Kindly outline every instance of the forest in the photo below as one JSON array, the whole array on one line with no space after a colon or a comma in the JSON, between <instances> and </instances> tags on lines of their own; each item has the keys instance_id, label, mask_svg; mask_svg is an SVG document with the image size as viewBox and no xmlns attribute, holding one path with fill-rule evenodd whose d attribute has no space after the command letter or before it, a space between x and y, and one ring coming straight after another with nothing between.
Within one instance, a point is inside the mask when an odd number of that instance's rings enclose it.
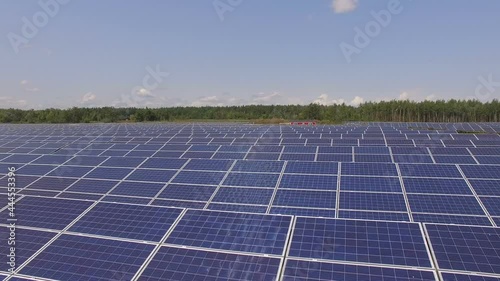
<instances>
[{"instance_id":1,"label":"forest","mask_svg":"<svg viewBox=\"0 0 500 281\"><path fill-rule=\"evenodd\" d=\"M452 100L425 101L419 102L404 100L400 100L373 102L366 102L356 107L344 104L324 105L312 103L308 105L258 105L202 107L173 107L151 108L118 108L110 107L88 108L76 107L65 109L57 109L53 108L36 110L6 109L0 109L0 123L82 123L105 122L159 122L199 120L219 120L223 121L238 120L248 120L256 122L268 120L278 120L282 121L297 120L316 120L322 123L338 123L348 121L414 122L500 122L500 104L497 99L487 102L482 102L475 100Z\"/></svg>"}]
</instances>

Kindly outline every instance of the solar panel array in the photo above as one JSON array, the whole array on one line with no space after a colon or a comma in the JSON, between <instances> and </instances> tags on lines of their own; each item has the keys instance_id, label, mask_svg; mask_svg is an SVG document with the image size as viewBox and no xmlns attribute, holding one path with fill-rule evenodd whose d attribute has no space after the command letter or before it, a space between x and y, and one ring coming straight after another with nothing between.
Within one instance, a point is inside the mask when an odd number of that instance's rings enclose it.
<instances>
[{"instance_id":1,"label":"solar panel array","mask_svg":"<svg viewBox=\"0 0 500 281\"><path fill-rule=\"evenodd\" d=\"M0 279L9 280L358 280L500 280L500 123L382 123L306 126L231 124L157 124L0 125L0 193L7 199L8 167L16 167L16 266L14 272L7 271L8 256L1 254ZM5 200L0 209L0 252L9 253L8 211ZM458 130L474 132L460 135Z\"/></svg>"}]
</instances>

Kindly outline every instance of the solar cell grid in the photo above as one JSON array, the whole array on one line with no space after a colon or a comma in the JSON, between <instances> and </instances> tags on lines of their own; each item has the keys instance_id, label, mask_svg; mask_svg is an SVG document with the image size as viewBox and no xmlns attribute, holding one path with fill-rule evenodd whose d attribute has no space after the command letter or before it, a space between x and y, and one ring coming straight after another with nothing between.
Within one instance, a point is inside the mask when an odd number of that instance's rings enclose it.
<instances>
[{"instance_id":1,"label":"solar cell grid","mask_svg":"<svg viewBox=\"0 0 500 281\"><path fill-rule=\"evenodd\" d=\"M331 263L312 261L287 259L283 275L285 280L309 280L320 281L343 280L350 280L377 281L381 280L390 281L432 281L436 280L433 273L429 271L423 271L402 269L362 266L360 265L351 265Z\"/></svg>"},{"instance_id":2,"label":"solar cell grid","mask_svg":"<svg viewBox=\"0 0 500 281\"><path fill-rule=\"evenodd\" d=\"M231 186L266 187L273 188L275 187L279 177L279 174L269 174L247 173L236 173L230 172L226 178L223 183L223 185Z\"/></svg>"},{"instance_id":3,"label":"solar cell grid","mask_svg":"<svg viewBox=\"0 0 500 281\"><path fill-rule=\"evenodd\" d=\"M337 174L338 170L338 163L333 162L331 163L311 162L307 162L297 161L295 162L291 162L287 163L287 165L285 169L285 173L289 173L312 174L325 174L330 175Z\"/></svg>"},{"instance_id":4,"label":"solar cell grid","mask_svg":"<svg viewBox=\"0 0 500 281\"><path fill-rule=\"evenodd\" d=\"M138 169L134 171L125 179L128 180L136 181L159 182L167 182L175 175L176 171L174 170L165 170L145 169Z\"/></svg>"},{"instance_id":5,"label":"solar cell grid","mask_svg":"<svg viewBox=\"0 0 500 281\"><path fill-rule=\"evenodd\" d=\"M341 175L358 175L379 176L398 176L396 168L394 164L378 163L342 163L342 168Z\"/></svg>"},{"instance_id":6,"label":"solar cell grid","mask_svg":"<svg viewBox=\"0 0 500 281\"><path fill-rule=\"evenodd\" d=\"M244 252L273 254L278 255L283 255L286 238L291 221L291 217L287 216L267 215L210 211L192 210L188 210L179 222L167 239L165 243L186 246L193 246L214 249L228 250Z\"/></svg>"},{"instance_id":7,"label":"solar cell grid","mask_svg":"<svg viewBox=\"0 0 500 281\"><path fill-rule=\"evenodd\" d=\"M485 216L475 216L453 215L442 215L434 214L412 213L414 221L430 223L458 224L465 225L474 225L487 226L491 226L490 220Z\"/></svg>"},{"instance_id":8,"label":"solar cell grid","mask_svg":"<svg viewBox=\"0 0 500 281\"><path fill-rule=\"evenodd\" d=\"M184 168L184 169L189 170L200 170L221 171L225 171L229 170L229 169L233 163L233 161L229 160L223 160L201 159L193 159L189 161L189 162Z\"/></svg>"},{"instance_id":9,"label":"solar cell grid","mask_svg":"<svg viewBox=\"0 0 500 281\"><path fill-rule=\"evenodd\" d=\"M466 214L484 216L485 214L478 202L474 196L464 196L442 195L428 195L408 194L408 200L412 212L434 213L443 214Z\"/></svg>"},{"instance_id":10,"label":"solar cell grid","mask_svg":"<svg viewBox=\"0 0 500 281\"><path fill-rule=\"evenodd\" d=\"M407 210L403 195L402 193L398 194L388 193L372 193L350 192L340 192L340 209L357 210L368 210L389 211L393 211L406 212Z\"/></svg>"},{"instance_id":11,"label":"solar cell grid","mask_svg":"<svg viewBox=\"0 0 500 281\"><path fill-rule=\"evenodd\" d=\"M340 182L340 191L360 191L383 192L402 192L402 190L399 179L395 177L370 177L342 176Z\"/></svg>"},{"instance_id":12,"label":"solar cell grid","mask_svg":"<svg viewBox=\"0 0 500 281\"><path fill-rule=\"evenodd\" d=\"M223 253L198 250L183 249L163 246L154 257L141 275L138 280L181 280L185 281L192 280L259 280L266 281L277 280L281 260L277 258L263 257L235 254Z\"/></svg>"},{"instance_id":13,"label":"solar cell grid","mask_svg":"<svg viewBox=\"0 0 500 281\"><path fill-rule=\"evenodd\" d=\"M274 191L273 189L250 188L230 187L220 187L211 202L217 202L236 203L247 204L268 205Z\"/></svg>"},{"instance_id":14,"label":"solar cell grid","mask_svg":"<svg viewBox=\"0 0 500 281\"><path fill-rule=\"evenodd\" d=\"M337 190L337 176L321 175L302 175L284 174L280 182L279 188L288 189L309 189L332 190Z\"/></svg>"},{"instance_id":15,"label":"solar cell grid","mask_svg":"<svg viewBox=\"0 0 500 281\"><path fill-rule=\"evenodd\" d=\"M497 238L500 237L500 228L463 226L425 224L429 236L434 253L437 259L437 263L440 269L448 269L469 271L474 272L493 273L500 274L500 245Z\"/></svg>"},{"instance_id":16,"label":"solar cell grid","mask_svg":"<svg viewBox=\"0 0 500 281\"><path fill-rule=\"evenodd\" d=\"M267 210L267 206L259 205L251 205L237 204L217 203L211 202L213 203L210 203L207 209L212 210L228 211L241 212L254 213L258 213L265 214Z\"/></svg>"},{"instance_id":17,"label":"solar cell grid","mask_svg":"<svg viewBox=\"0 0 500 281\"><path fill-rule=\"evenodd\" d=\"M105 179L114 180L121 180L125 178L132 170L133 169L121 168L120 168L97 167L87 174L86 173L85 178Z\"/></svg>"},{"instance_id":18,"label":"solar cell grid","mask_svg":"<svg viewBox=\"0 0 500 281\"><path fill-rule=\"evenodd\" d=\"M150 206L143 206L123 204L104 203L100 203L95 206L72 226L69 231L81 233L85 233L131 239L150 241L159 241L164 235L181 213L182 209L156 207Z\"/></svg>"},{"instance_id":19,"label":"solar cell grid","mask_svg":"<svg viewBox=\"0 0 500 281\"><path fill-rule=\"evenodd\" d=\"M69 235L63 234L19 272L23 274L59 280L111 280L121 278L126 280L130 280L146 259L155 246L151 245L95 238Z\"/></svg>"},{"instance_id":20,"label":"solar cell grid","mask_svg":"<svg viewBox=\"0 0 500 281\"><path fill-rule=\"evenodd\" d=\"M10 232L7 227L2 226L0 229L0 239L6 242L0 245L0 250L2 254L0 260L4 265L8 265L10 258L6 255L10 253L10 246L14 246L15 250L15 260L17 267L18 267L34 254L44 245L57 234L53 232L40 231L28 229L18 228L15 231L15 240L16 244L9 245L8 242L13 240L9 240Z\"/></svg>"},{"instance_id":21,"label":"solar cell grid","mask_svg":"<svg viewBox=\"0 0 500 281\"><path fill-rule=\"evenodd\" d=\"M281 206L304 207L334 209L336 204L336 192L332 191L322 191L316 190L312 191L306 190L279 189L276 193L273 203L272 202L273 206Z\"/></svg>"},{"instance_id":22,"label":"solar cell grid","mask_svg":"<svg viewBox=\"0 0 500 281\"><path fill-rule=\"evenodd\" d=\"M134 196L145 197L153 197L164 187L165 183L151 183L141 182L123 181L117 185L109 194L116 195Z\"/></svg>"},{"instance_id":23,"label":"solar cell grid","mask_svg":"<svg viewBox=\"0 0 500 281\"><path fill-rule=\"evenodd\" d=\"M463 178L456 166L452 165L425 164L399 164L399 168L402 176L407 177L427 177L442 178L440 177L449 178Z\"/></svg>"},{"instance_id":24,"label":"solar cell grid","mask_svg":"<svg viewBox=\"0 0 500 281\"><path fill-rule=\"evenodd\" d=\"M418 224L390 222L311 218L297 217L289 253L289 257L297 257L344 261L348 261L424 267L431 267L431 262Z\"/></svg>"},{"instance_id":25,"label":"solar cell grid","mask_svg":"<svg viewBox=\"0 0 500 281\"><path fill-rule=\"evenodd\" d=\"M442 280L445 281L500 281L500 277L494 277L475 275L469 275L463 274L449 273L443 272L442 275Z\"/></svg>"},{"instance_id":26,"label":"solar cell grid","mask_svg":"<svg viewBox=\"0 0 500 281\"><path fill-rule=\"evenodd\" d=\"M465 176L470 179L500 179L500 166L490 165L459 165L462 170Z\"/></svg>"},{"instance_id":27,"label":"solar cell grid","mask_svg":"<svg viewBox=\"0 0 500 281\"><path fill-rule=\"evenodd\" d=\"M222 180L226 172L212 172L190 171L180 171L172 180L173 183L199 184L214 185L218 185Z\"/></svg>"},{"instance_id":28,"label":"solar cell grid","mask_svg":"<svg viewBox=\"0 0 500 281\"><path fill-rule=\"evenodd\" d=\"M450 179L428 178L403 178L404 183L406 192L411 193L418 193L441 194L448 194L452 195L456 194L473 195L472 192L466 182L462 179Z\"/></svg>"}]
</instances>

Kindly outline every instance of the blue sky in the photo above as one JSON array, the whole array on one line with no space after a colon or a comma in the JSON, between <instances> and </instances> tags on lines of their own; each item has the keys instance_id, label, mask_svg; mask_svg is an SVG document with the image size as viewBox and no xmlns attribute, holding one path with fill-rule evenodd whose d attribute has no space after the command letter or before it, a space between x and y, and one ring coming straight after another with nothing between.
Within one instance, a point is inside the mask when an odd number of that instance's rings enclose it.
<instances>
[{"instance_id":1,"label":"blue sky","mask_svg":"<svg viewBox=\"0 0 500 281\"><path fill-rule=\"evenodd\" d=\"M486 100L497 98L500 91L500 16L500 1L428 0L307 0L300 1L278 0L226 0L144 1L52 0L30 1L0 0L0 63L0 107L35 108L83 106L151 106L309 103L313 101L324 104L343 102L356 105L361 102L394 99L423 99L475 98ZM387 16L377 20L373 13Z\"/></svg>"}]
</instances>

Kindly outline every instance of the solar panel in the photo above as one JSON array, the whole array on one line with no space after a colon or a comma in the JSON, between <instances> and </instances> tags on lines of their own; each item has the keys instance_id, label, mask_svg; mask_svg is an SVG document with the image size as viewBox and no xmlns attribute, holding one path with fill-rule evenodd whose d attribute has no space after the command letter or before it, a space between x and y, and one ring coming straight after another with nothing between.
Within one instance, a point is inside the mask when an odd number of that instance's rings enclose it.
<instances>
[{"instance_id":1,"label":"solar panel","mask_svg":"<svg viewBox=\"0 0 500 281\"><path fill-rule=\"evenodd\" d=\"M13 240L9 240L10 234L10 230L5 226L0 227L0 228L0 238L5 242L0 245L0 250L2 253L0 260L7 269L9 268L10 257L6 256L11 253L10 248L12 245L15 249L15 263L18 268L21 265L34 254L44 245L58 233L19 228L15 228L15 235ZM10 245L9 241L14 241L15 244Z\"/></svg>"},{"instance_id":2,"label":"solar panel","mask_svg":"<svg viewBox=\"0 0 500 281\"><path fill-rule=\"evenodd\" d=\"M449 194L453 195L456 194L473 195L470 189L465 180L461 179L451 179L429 178L403 178L404 183L406 192L411 193L418 193L441 194Z\"/></svg>"},{"instance_id":3,"label":"solar panel","mask_svg":"<svg viewBox=\"0 0 500 281\"><path fill-rule=\"evenodd\" d=\"M390 211L395 211L406 212L407 210L404 199L403 194L383 193L371 193L349 192L340 192L340 209L357 210L367 210Z\"/></svg>"},{"instance_id":4,"label":"solar panel","mask_svg":"<svg viewBox=\"0 0 500 281\"><path fill-rule=\"evenodd\" d=\"M63 192L58 195L57 194L57 198L65 198L72 199L87 200L96 201L100 199L103 196L101 195L94 194L80 193L67 192Z\"/></svg>"},{"instance_id":5,"label":"solar panel","mask_svg":"<svg viewBox=\"0 0 500 281\"><path fill-rule=\"evenodd\" d=\"M478 195L483 195L500 196L500 190L499 185L500 187L500 181L496 180L469 180L470 183L475 191Z\"/></svg>"},{"instance_id":6,"label":"solar panel","mask_svg":"<svg viewBox=\"0 0 500 281\"><path fill-rule=\"evenodd\" d=\"M342 176L340 182L340 187L341 191L360 191L383 192L402 192L401 186L398 178L392 177L370 177Z\"/></svg>"},{"instance_id":7,"label":"solar panel","mask_svg":"<svg viewBox=\"0 0 500 281\"><path fill-rule=\"evenodd\" d=\"M165 183L151 183L141 182L123 181L116 186L109 194L118 195L134 196L147 197L153 197L164 187Z\"/></svg>"},{"instance_id":8,"label":"solar panel","mask_svg":"<svg viewBox=\"0 0 500 281\"><path fill-rule=\"evenodd\" d=\"M378 176L398 176L396 168L394 164L378 163L342 163L342 170L341 175L357 175Z\"/></svg>"},{"instance_id":9,"label":"solar panel","mask_svg":"<svg viewBox=\"0 0 500 281\"><path fill-rule=\"evenodd\" d=\"M211 202L213 203L210 203L207 209L212 210L228 211L241 212L256 213L260 213L264 214L267 210L267 206L259 205L253 205L233 204L221 203L217 203Z\"/></svg>"},{"instance_id":10,"label":"solar panel","mask_svg":"<svg viewBox=\"0 0 500 281\"><path fill-rule=\"evenodd\" d=\"M295 228L289 252L289 257L297 257L339 261L365 262L375 264L399 265L425 267L431 267L430 259L418 224L410 223L333 219L309 218L297 217Z\"/></svg>"},{"instance_id":11,"label":"solar panel","mask_svg":"<svg viewBox=\"0 0 500 281\"><path fill-rule=\"evenodd\" d=\"M101 200L105 202L120 203L125 203L138 204L147 205L151 200L151 198L132 197L128 196L121 196L107 195Z\"/></svg>"},{"instance_id":12,"label":"solar panel","mask_svg":"<svg viewBox=\"0 0 500 281\"><path fill-rule=\"evenodd\" d=\"M225 172L210 172L190 171L182 171L178 174L172 180L172 182L176 183L197 184L218 185L224 177Z\"/></svg>"},{"instance_id":13,"label":"solar panel","mask_svg":"<svg viewBox=\"0 0 500 281\"><path fill-rule=\"evenodd\" d=\"M186 159L182 159L162 158L150 158L145 161L140 167L141 168L146 168L165 169L180 169L187 161Z\"/></svg>"},{"instance_id":14,"label":"solar panel","mask_svg":"<svg viewBox=\"0 0 500 281\"><path fill-rule=\"evenodd\" d=\"M447 269L500 274L500 246L498 242L498 237L500 237L500 228L463 226L425 224L429 236L434 253L437 259L437 264L440 269Z\"/></svg>"},{"instance_id":15,"label":"solar panel","mask_svg":"<svg viewBox=\"0 0 500 281\"><path fill-rule=\"evenodd\" d=\"M199 280L277 280L280 266L281 260L277 258L254 256L237 254L214 252L202 250L184 249L163 246L153 258L140 277L139 280Z\"/></svg>"},{"instance_id":16,"label":"solar panel","mask_svg":"<svg viewBox=\"0 0 500 281\"><path fill-rule=\"evenodd\" d=\"M248 153L245 159L252 160L278 160L280 156L280 154L278 153Z\"/></svg>"},{"instance_id":17,"label":"solar panel","mask_svg":"<svg viewBox=\"0 0 500 281\"><path fill-rule=\"evenodd\" d=\"M226 185L233 186L268 187L273 188L275 187L279 177L279 174L268 174L246 173L229 173L227 177L222 184Z\"/></svg>"},{"instance_id":18,"label":"solar panel","mask_svg":"<svg viewBox=\"0 0 500 281\"><path fill-rule=\"evenodd\" d=\"M57 167L58 166L46 165L31 165L29 164L22 167L18 170L17 169L17 174L26 175L36 175L40 176L44 175L48 173Z\"/></svg>"},{"instance_id":19,"label":"solar panel","mask_svg":"<svg viewBox=\"0 0 500 281\"><path fill-rule=\"evenodd\" d=\"M119 182L117 181L100 180L80 179L67 189L68 191L79 192L84 192L104 194L106 193Z\"/></svg>"},{"instance_id":20,"label":"solar panel","mask_svg":"<svg viewBox=\"0 0 500 281\"><path fill-rule=\"evenodd\" d=\"M212 196L216 189L216 186L196 185L168 184L162 192L158 196L158 198L168 199L187 200L204 201L208 201Z\"/></svg>"},{"instance_id":21,"label":"solar panel","mask_svg":"<svg viewBox=\"0 0 500 281\"><path fill-rule=\"evenodd\" d=\"M337 190L337 176L321 175L304 175L284 174L280 182L279 188L288 189L309 189L332 190Z\"/></svg>"},{"instance_id":22,"label":"solar panel","mask_svg":"<svg viewBox=\"0 0 500 281\"><path fill-rule=\"evenodd\" d=\"M76 218L90 206L93 202L50 198L34 197L24 197L16 203L16 211L15 209L16 218L19 218L16 225L61 230L64 228ZM0 214L4 217L8 217L8 209L4 209Z\"/></svg>"},{"instance_id":23,"label":"solar panel","mask_svg":"<svg viewBox=\"0 0 500 281\"><path fill-rule=\"evenodd\" d=\"M110 157L110 158L102 163L101 166L116 167L127 167L132 168L136 167L142 163L145 159L146 158L138 157Z\"/></svg>"},{"instance_id":24,"label":"solar panel","mask_svg":"<svg viewBox=\"0 0 500 281\"><path fill-rule=\"evenodd\" d=\"M130 280L139 269L155 246L151 245L88 237L69 235L64 234L57 239L47 248L35 257L28 265L21 269L20 273L39 277L62 280Z\"/></svg>"},{"instance_id":25,"label":"solar panel","mask_svg":"<svg viewBox=\"0 0 500 281\"><path fill-rule=\"evenodd\" d=\"M500 179L500 166L488 165L461 165L460 167L467 178L472 179L472 178L477 179Z\"/></svg>"},{"instance_id":26,"label":"solar panel","mask_svg":"<svg viewBox=\"0 0 500 281\"><path fill-rule=\"evenodd\" d=\"M434 223L455 224L468 225L472 225L491 226L490 220L485 216L475 216L453 215L446 215L415 213L413 213L413 219L419 222Z\"/></svg>"},{"instance_id":27,"label":"solar panel","mask_svg":"<svg viewBox=\"0 0 500 281\"><path fill-rule=\"evenodd\" d=\"M474 196L463 196L441 195L428 195L408 194L408 199L412 212L436 213L441 214L459 214L482 215L486 215Z\"/></svg>"},{"instance_id":28,"label":"solar panel","mask_svg":"<svg viewBox=\"0 0 500 281\"><path fill-rule=\"evenodd\" d=\"M472 156L451 156L445 155L447 156L439 155L435 155L434 158L435 162L438 163L460 164L476 164L476 162Z\"/></svg>"},{"instance_id":29,"label":"solar panel","mask_svg":"<svg viewBox=\"0 0 500 281\"><path fill-rule=\"evenodd\" d=\"M93 170L84 176L86 177L84 178L106 179L115 180L121 180L125 178L132 170L133 169L121 168L112 168L98 167Z\"/></svg>"},{"instance_id":30,"label":"solar panel","mask_svg":"<svg viewBox=\"0 0 500 281\"><path fill-rule=\"evenodd\" d=\"M453 165L448 165L426 164L399 164L400 171L402 176L407 177L434 177L443 178L441 177L450 178L462 178L462 177L458 169Z\"/></svg>"},{"instance_id":31,"label":"solar panel","mask_svg":"<svg viewBox=\"0 0 500 281\"><path fill-rule=\"evenodd\" d=\"M500 281L500 277L481 276L476 274L472 275L462 274L453 273L449 273L443 272L442 275L442 280L445 281Z\"/></svg>"},{"instance_id":32,"label":"solar panel","mask_svg":"<svg viewBox=\"0 0 500 281\"><path fill-rule=\"evenodd\" d=\"M338 170L338 163L333 163L311 162L306 162L298 161L296 162L292 162L288 163L285 169L285 173L289 173L312 174L326 174L328 175L337 174Z\"/></svg>"},{"instance_id":33,"label":"solar panel","mask_svg":"<svg viewBox=\"0 0 500 281\"><path fill-rule=\"evenodd\" d=\"M77 180L75 179L66 178L58 177L43 177L31 184L28 188L31 189L57 190L60 191L64 190L66 188L72 184Z\"/></svg>"},{"instance_id":34,"label":"solar panel","mask_svg":"<svg viewBox=\"0 0 500 281\"><path fill-rule=\"evenodd\" d=\"M314 261L287 259L283 275L285 280L312 280L319 281L342 280L359 280L374 281L378 280L397 281L432 281L436 280L432 271L422 271L411 269L389 268L377 267L362 265L351 265L332 263Z\"/></svg>"},{"instance_id":35,"label":"solar panel","mask_svg":"<svg viewBox=\"0 0 500 281\"><path fill-rule=\"evenodd\" d=\"M488 211L490 215L495 216L500 216L500 197L489 197L481 196L480 199Z\"/></svg>"},{"instance_id":36,"label":"solar panel","mask_svg":"<svg viewBox=\"0 0 500 281\"><path fill-rule=\"evenodd\" d=\"M221 187L217 192L212 200L214 202L236 203L247 204L268 205L274 191L273 189L248 188L232 187Z\"/></svg>"},{"instance_id":37,"label":"solar panel","mask_svg":"<svg viewBox=\"0 0 500 281\"><path fill-rule=\"evenodd\" d=\"M130 205L126 204L99 203L75 223L69 230L73 232L94 234L115 237L148 241L160 241L170 227L181 213L182 209L166 208L147 206Z\"/></svg>"},{"instance_id":38,"label":"solar panel","mask_svg":"<svg viewBox=\"0 0 500 281\"><path fill-rule=\"evenodd\" d=\"M144 169L138 169L134 171L125 179L128 180L142 181L155 182L168 182L176 173L176 171L172 170L164 170Z\"/></svg>"},{"instance_id":39,"label":"solar panel","mask_svg":"<svg viewBox=\"0 0 500 281\"><path fill-rule=\"evenodd\" d=\"M352 219L374 220L389 221L409 221L408 213L396 212L382 212L376 211L378 212L370 211L355 211L339 210L339 218Z\"/></svg>"},{"instance_id":40,"label":"solar panel","mask_svg":"<svg viewBox=\"0 0 500 281\"><path fill-rule=\"evenodd\" d=\"M173 200L159 199L155 199L151 204L151 205L160 206L173 207L186 208L199 209L203 209L206 204L206 202L189 201ZM150 201L150 199L147 200Z\"/></svg>"},{"instance_id":41,"label":"solar panel","mask_svg":"<svg viewBox=\"0 0 500 281\"><path fill-rule=\"evenodd\" d=\"M301 216L322 217L329 217L334 218L335 216L335 210L329 209L307 208L303 208L283 207L272 207L270 211L271 214L277 214L288 215Z\"/></svg>"},{"instance_id":42,"label":"solar panel","mask_svg":"<svg viewBox=\"0 0 500 281\"><path fill-rule=\"evenodd\" d=\"M276 194L274 200L272 204L275 206L283 206L302 207L319 208L334 209L336 204L336 192L332 191L318 191L282 189L279 189Z\"/></svg>"},{"instance_id":43,"label":"solar panel","mask_svg":"<svg viewBox=\"0 0 500 281\"><path fill-rule=\"evenodd\" d=\"M288 231L291 221L291 216L266 215L212 211L188 210L176 226L167 239L166 243L175 245L199 247L213 249L227 250L243 252L282 255L284 251Z\"/></svg>"},{"instance_id":44,"label":"solar panel","mask_svg":"<svg viewBox=\"0 0 500 281\"><path fill-rule=\"evenodd\" d=\"M192 159L184 168L184 169L189 170L199 170L220 171L228 171L231 166L233 162L234 161L228 160L222 160L202 159Z\"/></svg>"}]
</instances>

